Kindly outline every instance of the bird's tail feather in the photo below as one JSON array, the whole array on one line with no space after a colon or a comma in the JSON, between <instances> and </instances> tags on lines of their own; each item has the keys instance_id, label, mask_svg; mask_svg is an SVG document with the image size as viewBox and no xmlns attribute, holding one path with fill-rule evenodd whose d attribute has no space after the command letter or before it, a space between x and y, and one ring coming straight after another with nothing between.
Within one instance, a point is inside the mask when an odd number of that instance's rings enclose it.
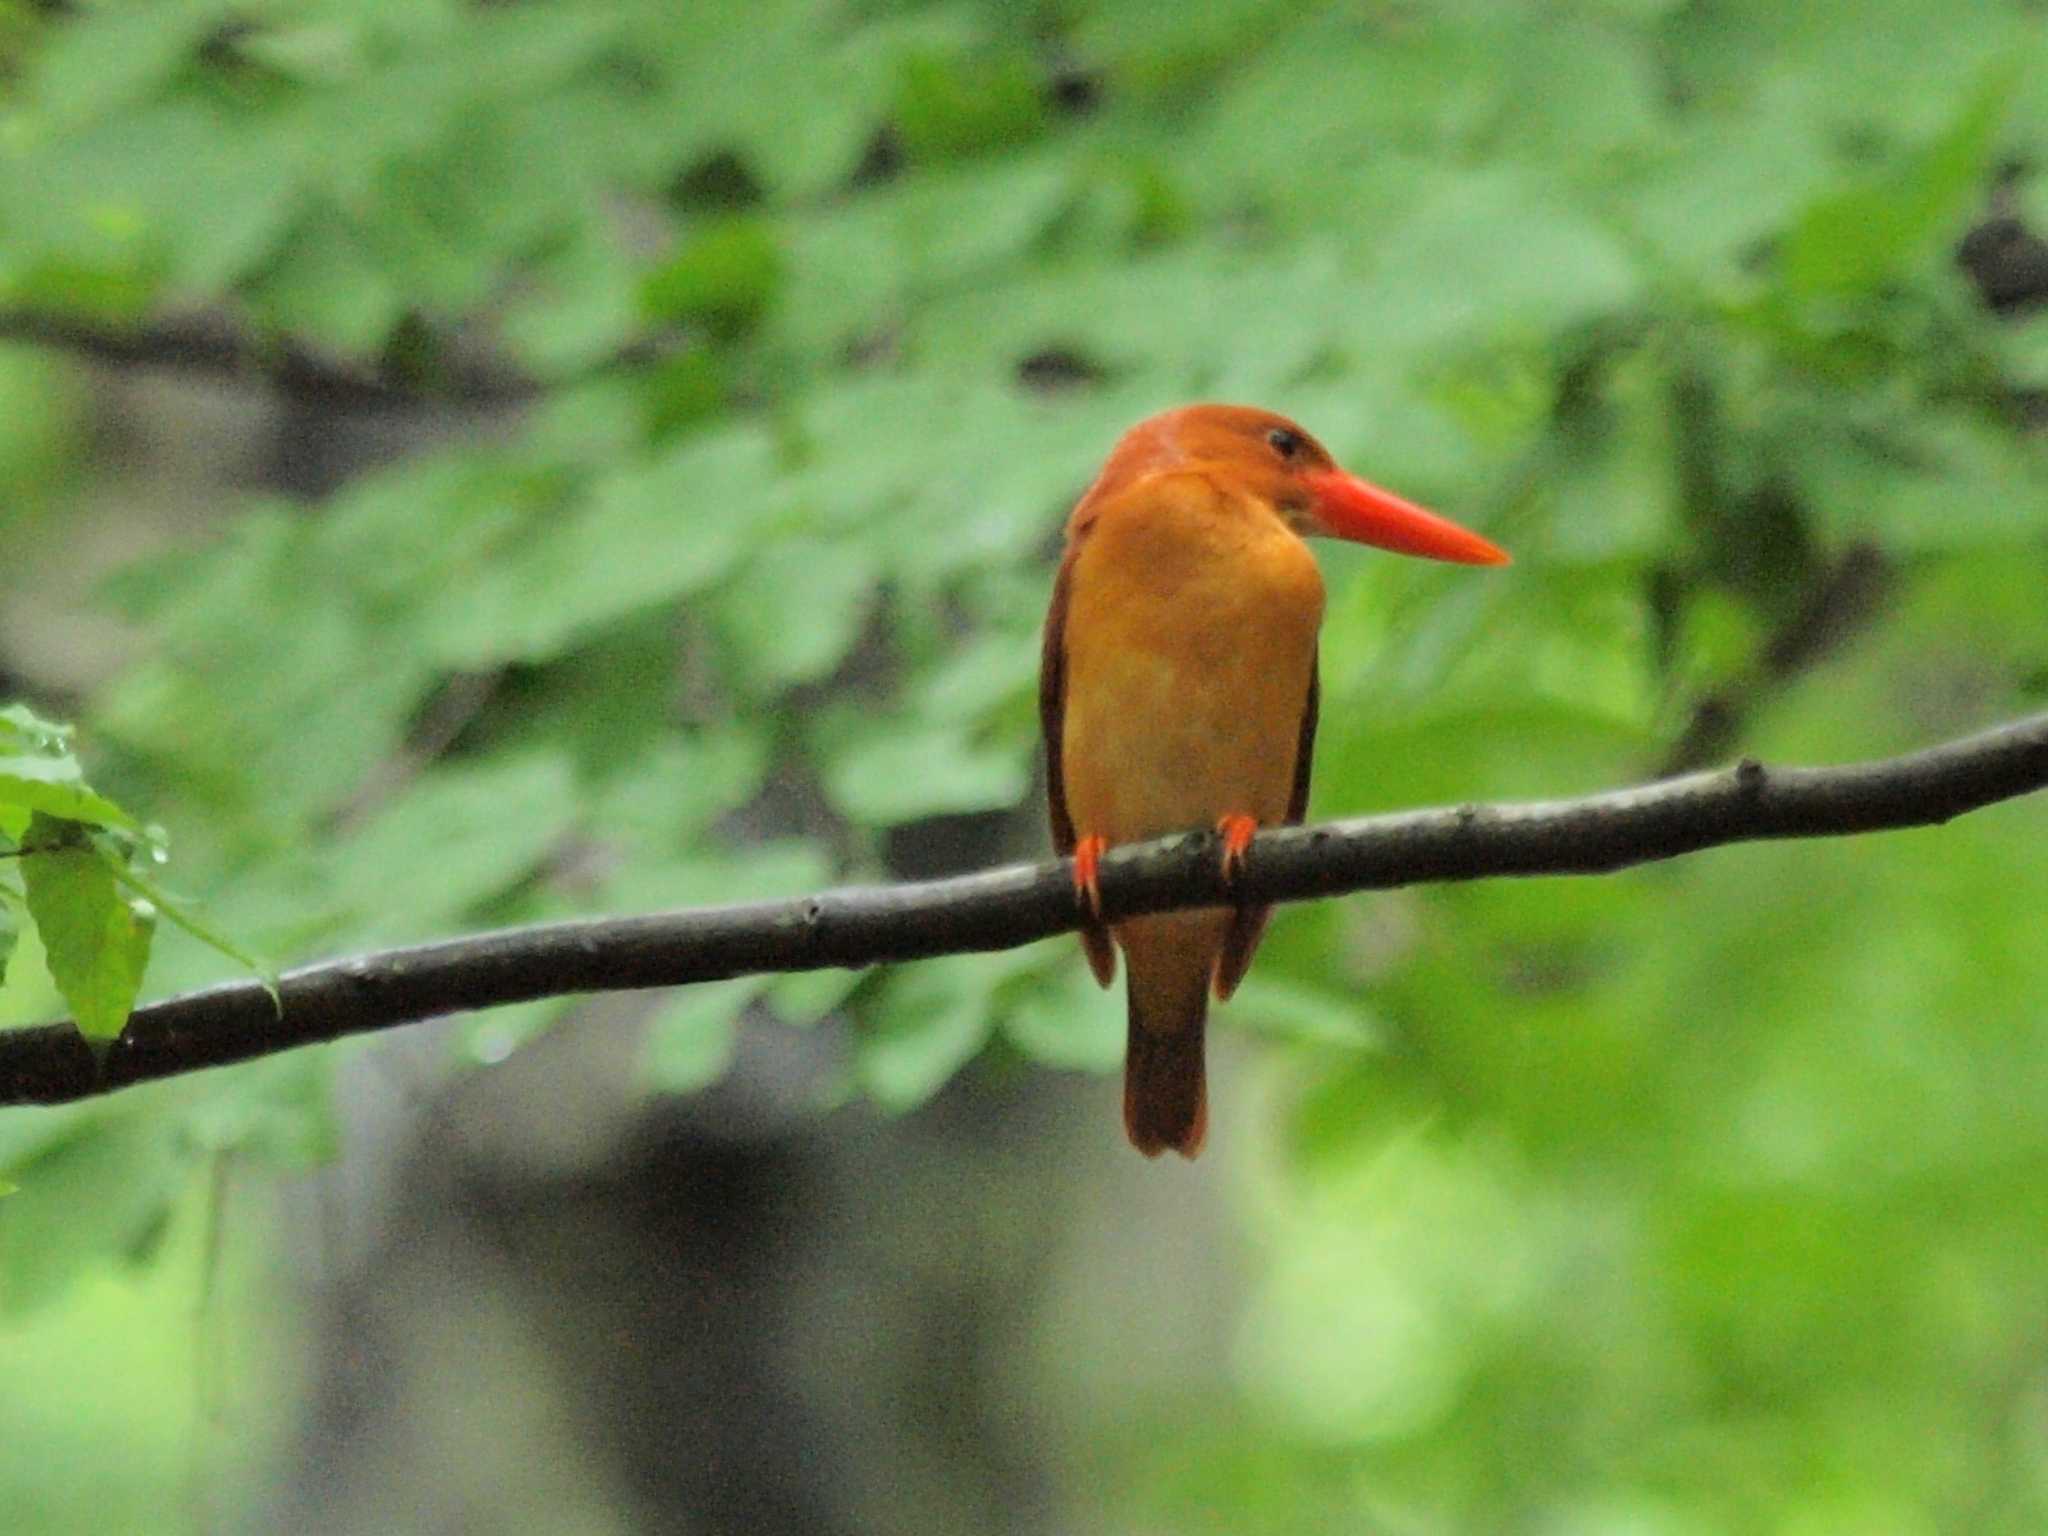
<instances>
[{"instance_id":1,"label":"bird's tail feather","mask_svg":"<svg viewBox=\"0 0 2048 1536\"><path fill-rule=\"evenodd\" d=\"M1168 978L1182 984L1166 986L1153 985L1136 964L1131 968L1123 1115L1129 1140L1140 1152L1152 1157L1170 1148L1191 1159L1199 1152L1206 1132L1205 1029L1208 998L1208 967L1188 968L1186 977Z\"/></svg>"},{"instance_id":2,"label":"bird's tail feather","mask_svg":"<svg viewBox=\"0 0 2048 1536\"><path fill-rule=\"evenodd\" d=\"M1142 1028L1134 1018L1130 1026L1124 1097L1125 1130L1133 1146L1149 1157L1171 1148L1189 1159L1198 1155L1207 1127L1203 1024L1172 1034L1154 1034Z\"/></svg>"}]
</instances>

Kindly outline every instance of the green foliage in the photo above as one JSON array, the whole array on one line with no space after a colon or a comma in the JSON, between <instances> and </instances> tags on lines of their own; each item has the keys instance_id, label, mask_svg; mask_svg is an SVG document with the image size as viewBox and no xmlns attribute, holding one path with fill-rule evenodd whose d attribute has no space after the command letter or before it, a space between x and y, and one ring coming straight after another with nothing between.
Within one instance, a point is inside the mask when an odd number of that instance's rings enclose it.
<instances>
[{"instance_id":1,"label":"green foliage","mask_svg":"<svg viewBox=\"0 0 2048 1536\"><path fill-rule=\"evenodd\" d=\"M1902 276L1911 262L1956 225L1980 193L1984 171L2017 76L2008 65L1971 100L1950 129L1887 173L1810 204L1787 238L1783 259L1786 282L1794 295L1813 298L1869 292Z\"/></svg>"},{"instance_id":2,"label":"green foliage","mask_svg":"<svg viewBox=\"0 0 2048 1536\"><path fill-rule=\"evenodd\" d=\"M59 733L19 710L0 721L0 1017L19 1024L65 1009L109 1033L135 994L215 979L219 934L291 958L532 918L773 894L879 876L934 818L996 814L1033 850L1034 648L1058 519L1120 428L1194 396L1249 398L1291 411L1364 471L1501 538L1519 563L1488 577L1332 550L1315 814L1596 788L1649 771L1709 694L1733 698L1744 749L1820 760L1904 748L2043 698L2045 320L1987 314L1951 257L1993 198L2038 211L2048 114L2040 17L2020 0L1793 7L1757 0L1171 6L1116 0L1028 8L839 0L227 4L0 7L0 305L116 325L199 304L246 318L259 335L446 397L479 347L528 374L532 401L303 504L236 502L204 533L142 555L104 589L136 643L83 700L95 788ZM1282 913L1222 1032L1254 1029L1273 1084L1265 1126L1218 1125L1217 1147L1272 1146L1242 1201L1258 1252L1230 1407L1141 1402L1102 1431L1201 1453L1128 1456L1122 1499L1172 1529L2038 1528L2044 1499L2024 1444L2043 1169L2039 806L2016 805L1946 830L1833 847L1736 851L1625 878L1398 893ZM651 1084L683 1092L724 1073L742 1019L847 1024L847 1090L908 1110L984 1055L1097 1071L1118 1061L1123 1021L1063 946L857 975L731 981L664 1001L643 1060ZM52 1116L0 1115L2 1305L51 1307L96 1264L145 1253L199 1149L303 1161L331 1143L321 1054ZM48 535L88 470L78 385L44 351L0 348L1 535L14 590L40 589ZM1887 603L1788 668L1782 642L1845 556L1881 556ZM204 900L205 925L158 890L126 806L177 831L176 889ZM560 1016L552 1005L478 1019L465 1047L491 1061ZM172 919L150 944L136 896Z\"/></svg>"},{"instance_id":3,"label":"green foliage","mask_svg":"<svg viewBox=\"0 0 2048 1536\"><path fill-rule=\"evenodd\" d=\"M100 1045L120 1032L140 990L159 912L210 948L261 972L263 966L142 873L140 867L167 857L161 828L139 828L130 814L85 783L70 729L41 718L22 705L0 707L0 854L14 861L17 876L0 873L0 985L7 980L7 962L18 941L21 915L33 919L49 974L87 1040Z\"/></svg>"},{"instance_id":4,"label":"green foliage","mask_svg":"<svg viewBox=\"0 0 2048 1536\"><path fill-rule=\"evenodd\" d=\"M49 971L82 1033L94 1043L111 1039L123 1026L141 983L154 925L154 910L123 895L116 878L138 846L156 846L131 836L136 825L125 811L86 785L67 730L17 705L0 710L0 848L15 861L15 877L0 875L0 977L18 939L21 916L30 917L38 928Z\"/></svg>"},{"instance_id":5,"label":"green foliage","mask_svg":"<svg viewBox=\"0 0 2048 1536\"><path fill-rule=\"evenodd\" d=\"M129 831L135 826L128 814L84 784L82 769L70 746L70 731L36 716L24 706L11 705L0 710L0 831L18 845L28 834L32 818L38 814L77 824Z\"/></svg>"},{"instance_id":6,"label":"green foliage","mask_svg":"<svg viewBox=\"0 0 2048 1536\"><path fill-rule=\"evenodd\" d=\"M32 829L23 863L25 904L43 936L49 972L70 1005L78 1028L89 1040L106 1041L118 1033L139 990L153 930L153 918L122 898L108 863L91 848L68 848L43 842L40 827Z\"/></svg>"}]
</instances>

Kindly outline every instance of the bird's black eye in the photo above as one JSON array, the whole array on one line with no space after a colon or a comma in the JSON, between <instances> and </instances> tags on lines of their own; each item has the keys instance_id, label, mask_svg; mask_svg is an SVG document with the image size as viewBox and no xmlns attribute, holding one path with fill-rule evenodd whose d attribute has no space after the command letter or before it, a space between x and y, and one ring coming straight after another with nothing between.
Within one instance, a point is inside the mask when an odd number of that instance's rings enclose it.
<instances>
[{"instance_id":1,"label":"bird's black eye","mask_svg":"<svg viewBox=\"0 0 2048 1536\"><path fill-rule=\"evenodd\" d=\"M1303 437L1299 433L1284 427L1275 427L1266 434L1267 443L1284 459L1291 460L1297 457L1305 446Z\"/></svg>"}]
</instances>

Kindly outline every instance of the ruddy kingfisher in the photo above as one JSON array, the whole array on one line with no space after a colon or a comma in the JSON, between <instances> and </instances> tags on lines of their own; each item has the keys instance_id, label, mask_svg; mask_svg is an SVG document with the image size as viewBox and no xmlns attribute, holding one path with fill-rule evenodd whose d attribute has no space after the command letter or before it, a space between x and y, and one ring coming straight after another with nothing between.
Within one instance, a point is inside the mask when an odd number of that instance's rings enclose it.
<instances>
[{"instance_id":1,"label":"ruddy kingfisher","mask_svg":"<svg viewBox=\"0 0 2048 1536\"><path fill-rule=\"evenodd\" d=\"M1476 565L1507 564L1508 555L1488 540L1344 471L1312 436L1288 418L1257 408L1203 403L1151 416L1126 432L1072 512L1044 631L1040 694L1052 835L1087 914L1079 936L1098 982L1111 984L1120 947L1129 971L1124 1120L1130 1142L1149 1157L1169 1148L1193 1158L1207 1131L1204 1035L1209 994L1226 1000L1244 977L1269 916L1265 906L1199 909L1102 923L1097 870L1107 848L1193 829L1215 829L1226 875L1236 874L1259 827L1299 823L1305 815L1318 713L1318 634L1324 607L1324 584L1305 538L1327 535L1410 555Z\"/></svg>"}]
</instances>

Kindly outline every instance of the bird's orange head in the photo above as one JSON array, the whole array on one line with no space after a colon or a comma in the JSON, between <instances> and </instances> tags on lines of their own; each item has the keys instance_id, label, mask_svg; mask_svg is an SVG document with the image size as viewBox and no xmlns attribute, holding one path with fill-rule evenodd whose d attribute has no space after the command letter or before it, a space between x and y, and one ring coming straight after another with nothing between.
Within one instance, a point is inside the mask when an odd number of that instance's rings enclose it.
<instances>
[{"instance_id":1,"label":"bird's orange head","mask_svg":"<svg viewBox=\"0 0 2048 1536\"><path fill-rule=\"evenodd\" d=\"M1097 479L1075 509L1073 527L1086 526L1094 508L1137 481L1153 474L1192 470L1208 472L1231 487L1269 505L1299 534L1335 537L1426 558L1480 565L1507 564L1510 556L1487 539L1343 470L1314 437L1286 417L1254 407L1205 404L1171 409L1140 422L1121 437Z\"/></svg>"}]
</instances>

